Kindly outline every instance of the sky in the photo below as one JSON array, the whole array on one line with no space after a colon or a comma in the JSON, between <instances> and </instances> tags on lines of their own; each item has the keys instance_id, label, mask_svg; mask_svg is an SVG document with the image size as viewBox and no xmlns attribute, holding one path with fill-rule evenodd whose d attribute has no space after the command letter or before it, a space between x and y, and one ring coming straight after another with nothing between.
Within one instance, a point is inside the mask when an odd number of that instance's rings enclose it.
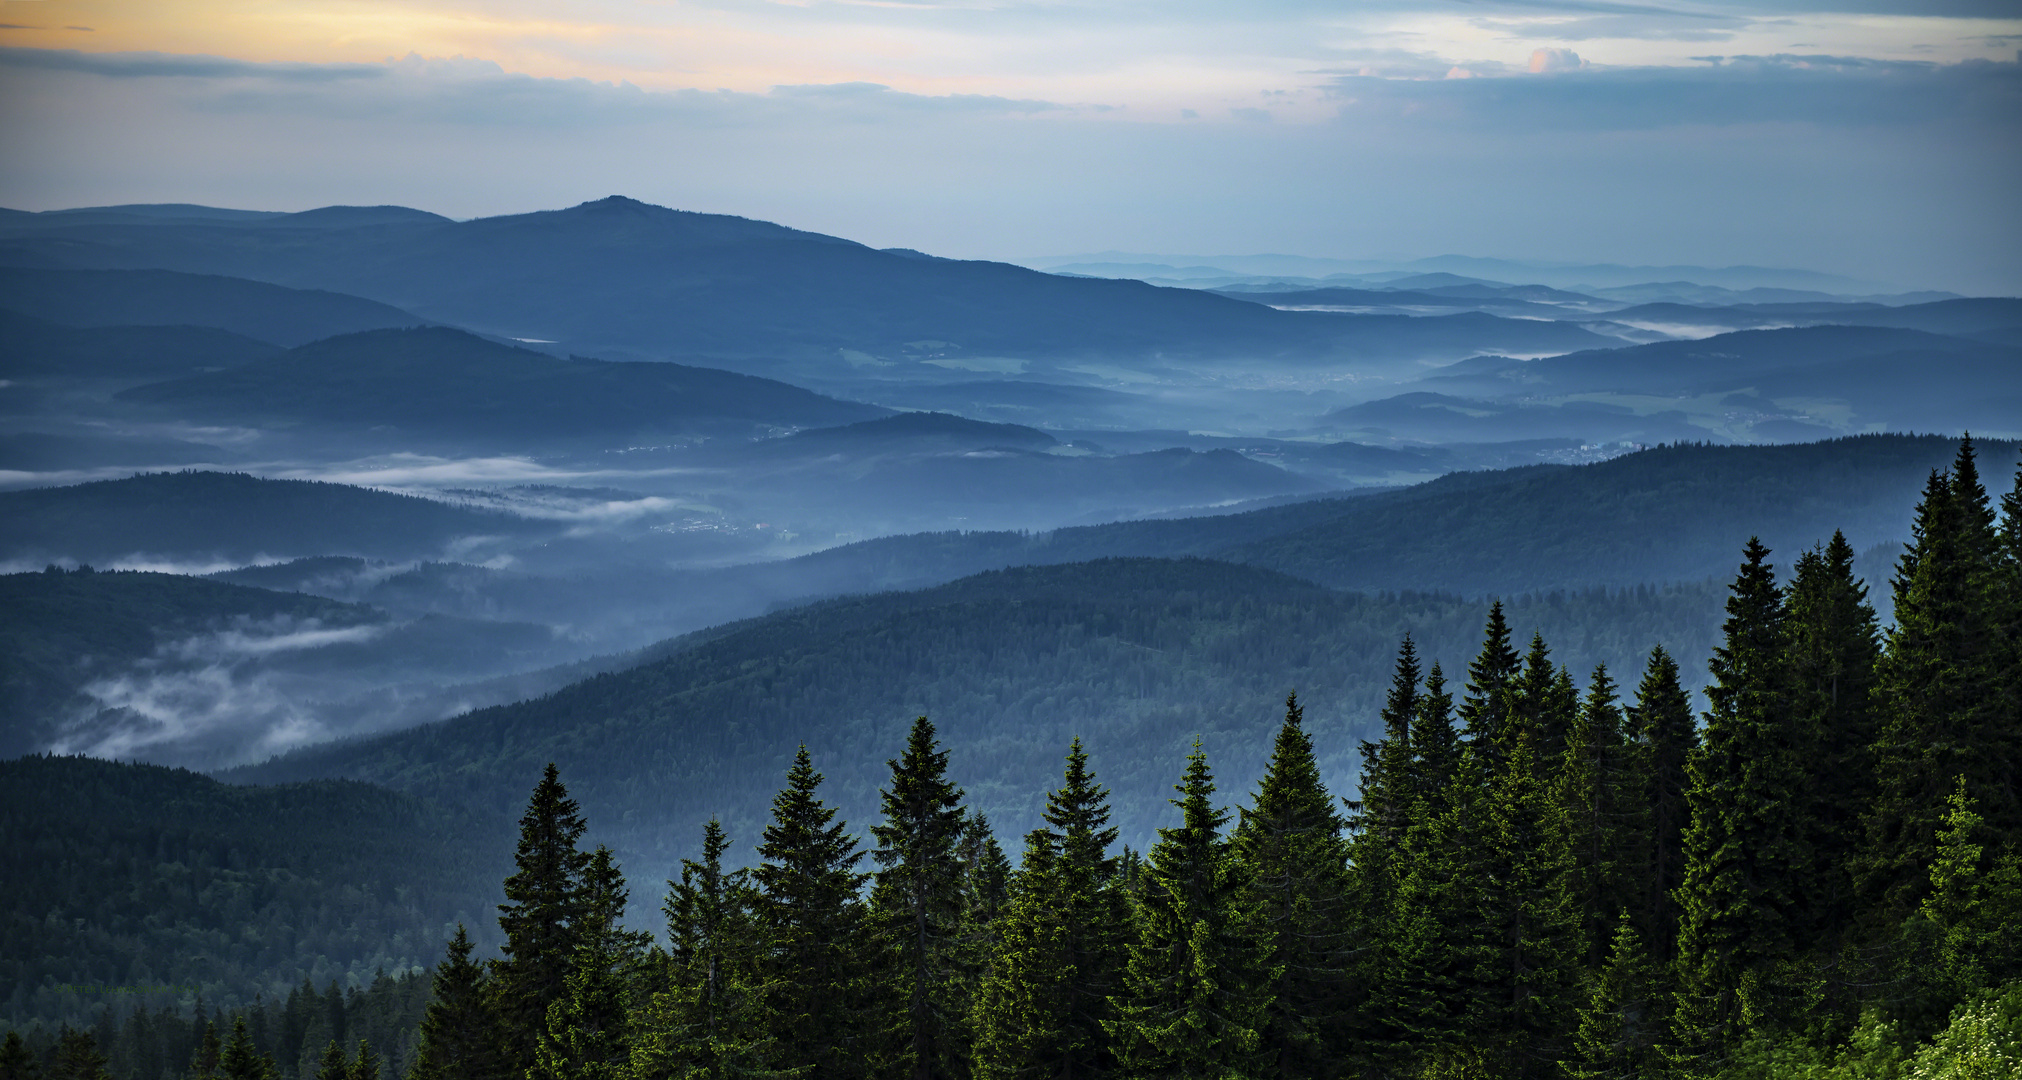
<instances>
[{"instance_id":1,"label":"sky","mask_svg":"<svg viewBox=\"0 0 2022 1080\"><path fill-rule=\"evenodd\" d=\"M617 193L682 209L747 215L863 241L957 257L1013 259L1073 253L1282 253L1354 259L1461 254L1541 261L1806 267L1894 287L2022 294L2022 5L2013 0L1768 0L1762 3L1577 0L797 0L0 0L0 206L31 210L141 202L189 202L267 210L397 202L461 218L553 208Z\"/></svg>"}]
</instances>

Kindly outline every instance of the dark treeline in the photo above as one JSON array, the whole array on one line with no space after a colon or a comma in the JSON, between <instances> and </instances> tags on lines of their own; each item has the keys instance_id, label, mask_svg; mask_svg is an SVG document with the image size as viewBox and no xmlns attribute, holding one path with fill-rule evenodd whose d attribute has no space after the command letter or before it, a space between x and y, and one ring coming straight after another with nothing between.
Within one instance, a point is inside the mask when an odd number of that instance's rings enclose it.
<instances>
[{"instance_id":1,"label":"dark treeline","mask_svg":"<svg viewBox=\"0 0 2022 1080\"><path fill-rule=\"evenodd\" d=\"M527 805L502 914L503 955L481 963L461 930L435 973L408 1080L668 1080L680 1078L1503 1078L2011 1076L2022 1063L2022 807L2016 773L2022 699L2022 473L1996 515L1966 443L1950 470L1932 474L1893 582L1895 627L1882 633L1843 537L1800 554L1784 583L1754 540L1732 584L1704 715L1696 724L1674 659L1657 648L1627 688L1603 667L1577 680L1540 637L1515 641L1499 604L1465 672L1424 666L1406 637L1354 802L1327 792L1296 696L1290 699L1261 781L1234 815L1219 805L1210 760L1198 741L1176 786L1176 819L1143 854L1118 845L1106 793L1078 739L1015 864L953 782L933 724L920 717L890 770L866 847L825 803L811 756L801 749L746 870L725 868L731 837L713 820L669 887L664 948L620 922L628 892L608 849L584 850L585 821L551 765Z\"/></svg>"}]
</instances>

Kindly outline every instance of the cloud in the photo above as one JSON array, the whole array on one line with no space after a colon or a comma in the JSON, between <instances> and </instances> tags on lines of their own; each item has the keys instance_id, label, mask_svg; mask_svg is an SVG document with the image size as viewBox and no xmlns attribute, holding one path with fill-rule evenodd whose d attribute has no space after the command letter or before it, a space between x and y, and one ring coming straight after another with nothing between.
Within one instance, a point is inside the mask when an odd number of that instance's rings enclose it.
<instances>
[{"instance_id":1,"label":"cloud","mask_svg":"<svg viewBox=\"0 0 2022 1080\"><path fill-rule=\"evenodd\" d=\"M1570 49L1562 48L1538 48L1531 53L1527 70L1532 73L1542 73L1578 70L1583 66L1583 62L1577 53Z\"/></svg>"},{"instance_id":2,"label":"cloud","mask_svg":"<svg viewBox=\"0 0 2022 1080\"><path fill-rule=\"evenodd\" d=\"M1944 64L1829 56L1728 56L1699 67L1584 68L1581 79L1495 80L1469 83L1390 80L1347 75L1335 77L1329 91L1344 102L1344 118L1407 118L1414 124L1441 122L1462 126L1517 125L1530 130L1644 130L1682 126L1723 126L1793 123L1833 127L1917 126L1958 122L2022 137L2022 64L1981 61ZM1553 55L1542 64L1534 53L1532 70L1567 70L1559 54L1579 62L1569 50L1538 50Z\"/></svg>"},{"instance_id":3,"label":"cloud","mask_svg":"<svg viewBox=\"0 0 2022 1080\"><path fill-rule=\"evenodd\" d=\"M145 52L94 53L64 49L44 49L0 46L0 66L86 73L112 78L252 79L275 82L322 83L383 78L390 69L385 65L329 63L253 62L222 57Z\"/></svg>"}]
</instances>

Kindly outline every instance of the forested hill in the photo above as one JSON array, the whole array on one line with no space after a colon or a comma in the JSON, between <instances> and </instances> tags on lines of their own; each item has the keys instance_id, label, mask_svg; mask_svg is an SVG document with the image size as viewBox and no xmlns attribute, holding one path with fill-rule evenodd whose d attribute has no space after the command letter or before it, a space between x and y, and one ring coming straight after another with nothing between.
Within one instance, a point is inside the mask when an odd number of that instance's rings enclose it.
<instances>
[{"instance_id":1,"label":"forested hill","mask_svg":"<svg viewBox=\"0 0 2022 1080\"><path fill-rule=\"evenodd\" d=\"M1472 596L1555 589L1703 580L1730 573L1739 545L1753 534L1787 558L1841 529L1857 550L1907 540L1910 511L1930 470L1946 467L1956 444L1940 436L1868 435L1804 444L1765 446L1667 445L1584 466L1537 465L1491 472L1455 473L1408 489L1309 501L1239 514L1065 528L1043 533L920 534L871 540L780 563L725 570L713 576L717 584L781 598L832 591L839 580L854 588L916 587L996 567L1069 562L1112 556L1201 556L1268 567L1324 584L1361 590L1439 589ZM1980 452L1990 475L2003 476L2015 466L2022 443L1987 442Z\"/></svg>"},{"instance_id":2,"label":"forested hill","mask_svg":"<svg viewBox=\"0 0 2022 1080\"><path fill-rule=\"evenodd\" d=\"M738 845L749 845L798 742L810 746L847 818L870 818L885 759L914 715L932 716L950 744L954 774L1008 836L1034 825L1038 797L1070 737L1083 735L1117 799L1126 839L1141 846L1161 819L1174 771L1196 732L1214 749L1232 799L1256 778L1285 691L1296 687L1306 701L1329 781L1351 788L1357 739L1369 734L1400 634L1415 633L1423 653L1461 672L1479 634L1486 606L1445 596L1343 594L1273 572L1203 560L1119 559L991 572L928 590L838 600L733 624L668 644L665 658L625 672L599 676L545 697L374 739L306 750L226 776L262 782L340 775L509 814L544 763L556 760L602 832L650 880L687 853L701 820L720 814ZM1522 638L1538 630L1574 670L1640 671L1651 645L1663 644L1696 677L1721 620L1717 587L1519 598L1509 610Z\"/></svg>"},{"instance_id":3,"label":"forested hill","mask_svg":"<svg viewBox=\"0 0 2022 1080\"><path fill-rule=\"evenodd\" d=\"M0 984L12 990L0 1006L0 1023L25 1024L29 1018L87 1024L100 1008L184 1002L197 990L209 1005L242 1005L261 993L276 1001L307 978L321 984L434 963L458 920L489 941L496 930L491 914L511 836L492 822L370 785L339 781L263 787L232 786L186 770L67 757L28 757L0 763L0 878L7 882L0 908Z\"/></svg>"},{"instance_id":4,"label":"forested hill","mask_svg":"<svg viewBox=\"0 0 2022 1080\"><path fill-rule=\"evenodd\" d=\"M137 475L127 479L0 493L0 548L19 562L78 560L100 563L138 554L173 554L186 559L214 558L236 564L290 556L343 554L387 558L439 557L451 543L471 536L525 536L557 531L554 526L499 512L458 507L417 497L325 482L265 479L234 473L188 471Z\"/></svg>"}]
</instances>

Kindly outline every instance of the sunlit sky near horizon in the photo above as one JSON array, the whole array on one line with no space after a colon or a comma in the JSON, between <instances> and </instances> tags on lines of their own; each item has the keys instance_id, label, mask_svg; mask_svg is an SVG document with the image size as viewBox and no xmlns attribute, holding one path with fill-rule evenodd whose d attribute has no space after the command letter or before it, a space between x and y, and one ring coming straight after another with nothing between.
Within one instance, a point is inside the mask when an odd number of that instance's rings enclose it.
<instances>
[{"instance_id":1,"label":"sunlit sky near horizon","mask_svg":"<svg viewBox=\"0 0 2022 1080\"><path fill-rule=\"evenodd\" d=\"M265 209L390 202L462 217L556 207L615 193L688 209L744 214L865 241L965 257L1011 258L1078 251L1281 252L1340 257L1457 253L1537 260L1802 266L1907 287L2022 292L2022 9L2012 2L1874 0L1654 3L1530 0L1322 3L1309 0L1044 2L637 0L8 0L0 3L0 205L22 209L172 200Z\"/></svg>"}]
</instances>

